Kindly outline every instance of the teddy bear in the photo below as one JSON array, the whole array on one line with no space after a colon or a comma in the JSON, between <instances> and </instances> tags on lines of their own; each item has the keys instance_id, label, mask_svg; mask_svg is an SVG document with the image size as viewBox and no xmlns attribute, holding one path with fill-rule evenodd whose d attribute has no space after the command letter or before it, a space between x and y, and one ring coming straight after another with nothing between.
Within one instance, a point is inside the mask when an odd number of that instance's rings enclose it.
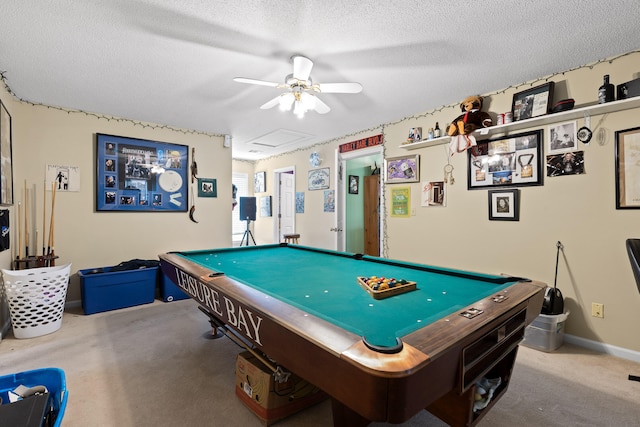
<instances>
[{"instance_id":1,"label":"teddy bear","mask_svg":"<svg viewBox=\"0 0 640 427\"><path fill-rule=\"evenodd\" d=\"M492 126L493 122L489 114L482 111L483 101L483 97L475 95L466 98L460 103L460 108L463 113L454 120L447 130L447 134L453 138L450 145L452 155L456 152L462 152L471 147L476 145L476 141L472 134L475 130L479 128Z\"/></svg>"}]
</instances>

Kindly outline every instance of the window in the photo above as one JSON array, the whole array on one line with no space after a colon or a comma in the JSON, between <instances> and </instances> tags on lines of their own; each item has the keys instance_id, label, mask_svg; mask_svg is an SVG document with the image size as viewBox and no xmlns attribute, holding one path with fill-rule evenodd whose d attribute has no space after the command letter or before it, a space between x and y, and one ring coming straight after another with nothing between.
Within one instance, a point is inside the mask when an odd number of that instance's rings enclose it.
<instances>
[{"instance_id":1,"label":"window","mask_svg":"<svg viewBox=\"0 0 640 427\"><path fill-rule=\"evenodd\" d=\"M232 212L232 241L239 243L242 239L243 235L246 230L246 222L240 219L239 214L239 205L236 205ZM237 188L236 201L239 201L239 197L245 197L249 195L248 178L248 174L238 173L232 173L232 182Z\"/></svg>"}]
</instances>

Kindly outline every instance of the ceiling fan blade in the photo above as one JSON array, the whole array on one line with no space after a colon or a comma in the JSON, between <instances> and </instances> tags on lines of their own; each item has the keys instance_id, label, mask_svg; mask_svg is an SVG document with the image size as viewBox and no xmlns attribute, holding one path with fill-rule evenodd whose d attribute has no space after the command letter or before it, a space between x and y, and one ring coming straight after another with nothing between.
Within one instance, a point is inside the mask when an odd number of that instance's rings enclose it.
<instances>
[{"instance_id":1,"label":"ceiling fan blade","mask_svg":"<svg viewBox=\"0 0 640 427\"><path fill-rule=\"evenodd\" d=\"M318 84L319 91L322 93L360 93L363 89L362 84L353 82L351 83L332 83Z\"/></svg>"},{"instance_id":2,"label":"ceiling fan blade","mask_svg":"<svg viewBox=\"0 0 640 427\"><path fill-rule=\"evenodd\" d=\"M315 111L320 114L324 114L328 113L331 109L329 106L317 97L314 98L316 98L315 103Z\"/></svg>"},{"instance_id":3,"label":"ceiling fan blade","mask_svg":"<svg viewBox=\"0 0 640 427\"><path fill-rule=\"evenodd\" d=\"M304 81L308 80L313 66L313 62L309 59L303 56L293 56L293 77L299 80Z\"/></svg>"},{"instance_id":4,"label":"ceiling fan blade","mask_svg":"<svg viewBox=\"0 0 640 427\"><path fill-rule=\"evenodd\" d=\"M269 109L279 105L280 97L280 95L278 95L278 96L272 99L261 106L260 109Z\"/></svg>"},{"instance_id":5,"label":"ceiling fan blade","mask_svg":"<svg viewBox=\"0 0 640 427\"><path fill-rule=\"evenodd\" d=\"M240 77L237 77L233 79L236 82L250 84L267 86L272 87L278 87L280 83L271 82L260 80L253 79Z\"/></svg>"}]
</instances>

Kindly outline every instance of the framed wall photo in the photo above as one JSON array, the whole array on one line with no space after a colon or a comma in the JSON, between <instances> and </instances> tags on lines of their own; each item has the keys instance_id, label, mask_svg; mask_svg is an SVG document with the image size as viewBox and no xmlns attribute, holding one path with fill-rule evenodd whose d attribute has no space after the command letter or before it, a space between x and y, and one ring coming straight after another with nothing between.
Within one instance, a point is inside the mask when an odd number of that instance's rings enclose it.
<instances>
[{"instance_id":1,"label":"framed wall photo","mask_svg":"<svg viewBox=\"0 0 640 427\"><path fill-rule=\"evenodd\" d=\"M419 166L419 155L411 155L409 156L402 156L385 159L386 165L386 183L399 183L418 182L420 177Z\"/></svg>"},{"instance_id":2,"label":"framed wall photo","mask_svg":"<svg viewBox=\"0 0 640 427\"><path fill-rule=\"evenodd\" d=\"M357 195L359 192L359 176L355 175L349 175L349 194L353 194Z\"/></svg>"},{"instance_id":3,"label":"framed wall photo","mask_svg":"<svg viewBox=\"0 0 640 427\"><path fill-rule=\"evenodd\" d=\"M500 190L489 190L488 194L489 212L489 220L515 221L519 221L519 189L504 189Z\"/></svg>"},{"instance_id":4,"label":"framed wall photo","mask_svg":"<svg viewBox=\"0 0 640 427\"><path fill-rule=\"evenodd\" d=\"M548 114L552 106L553 98L554 82L551 81L539 86L514 94L512 102L512 111L513 121L523 120Z\"/></svg>"},{"instance_id":5,"label":"framed wall photo","mask_svg":"<svg viewBox=\"0 0 640 427\"><path fill-rule=\"evenodd\" d=\"M616 191L616 209L640 209L640 160L640 127L636 127L631 129L616 131L615 136L616 141L615 146L615 171L616 177L615 181Z\"/></svg>"},{"instance_id":6,"label":"framed wall photo","mask_svg":"<svg viewBox=\"0 0 640 427\"><path fill-rule=\"evenodd\" d=\"M261 197L260 198L260 216L263 217L271 217L272 215L271 196L263 196Z\"/></svg>"},{"instance_id":7,"label":"framed wall photo","mask_svg":"<svg viewBox=\"0 0 640 427\"><path fill-rule=\"evenodd\" d=\"M13 175L12 152L12 126L11 117L4 104L0 100L0 205L13 205Z\"/></svg>"},{"instance_id":8,"label":"framed wall photo","mask_svg":"<svg viewBox=\"0 0 640 427\"><path fill-rule=\"evenodd\" d=\"M208 197L217 198L217 179L201 178L197 178L198 184L198 197Z\"/></svg>"},{"instance_id":9,"label":"framed wall photo","mask_svg":"<svg viewBox=\"0 0 640 427\"><path fill-rule=\"evenodd\" d=\"M259 193L266 192L266 172L264 171L259 171L261 172L256 172L254 175L254 193Z\"/></svg>"},{"instance_id":10,"label":"framed wall photo","mask_svg":"<svg viewBox=\"0 0 640 427\"><path fill-rule=\"evenodd\" d=\"M101 134L96 134L96 210L100 211L185 212L188 208L188 146L173 144L148 140Z\"/></svg>"},{"instance_id":11,"label":"framed wall photo","mask_svg":"<svg viewBox=\"0 0 640 427\"><path fill-rule=\"evenodd\" d=\"M546 149L547 154L551 154L578 150L577 149L577 140L576 136L577 132L577 121L569 121L571 122L558 123L548 126L547 151Z\"/></svg>"},{"instance_id":12,"label":"framed wall photo","mask_svg":"<svg viewBox=\"0 0 640 427\"><path fill-rule=\"evenodd\" d=\"M330 168L322 168L308 171L308 190L317 190L328 189L330 186Z\"/></svg>"},{"instance_id":13,"label":"framed wall photo","mask_svg":"<svg viewBox=\"0 0 640 427\"><path fill-rule=\"evenodd\" d=\"M475 150L467 150L468 156L468 189L478 189L494 187L512 187L542 185L543 181L543 130L536 130L509 136L505 136L490 140L478 142Z\"/></svg>"}]
</instances>

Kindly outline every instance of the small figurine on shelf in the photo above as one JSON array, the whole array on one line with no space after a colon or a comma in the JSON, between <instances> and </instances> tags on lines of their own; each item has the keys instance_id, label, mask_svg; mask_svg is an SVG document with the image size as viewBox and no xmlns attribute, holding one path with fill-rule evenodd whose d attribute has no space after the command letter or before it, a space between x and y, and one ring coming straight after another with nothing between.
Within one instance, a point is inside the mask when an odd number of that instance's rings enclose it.
<instances>
[{"instance_id":1,"label":"small figurine on shelf","mask_svg":"<svg viewBox=\"0 0 640 427\"><path fill-rule=\"evenodd\" d=\"M454 120L447 130L447 134L452 137L450 148L451 155L463 152L476 145L475 137L471 134L477 129L483 127L490 127L493 123L491 118L488 113L482 111L483 99L481 96L469 96L461 102L460 107L463 113Z\"/></svg>"}]
</instances>

